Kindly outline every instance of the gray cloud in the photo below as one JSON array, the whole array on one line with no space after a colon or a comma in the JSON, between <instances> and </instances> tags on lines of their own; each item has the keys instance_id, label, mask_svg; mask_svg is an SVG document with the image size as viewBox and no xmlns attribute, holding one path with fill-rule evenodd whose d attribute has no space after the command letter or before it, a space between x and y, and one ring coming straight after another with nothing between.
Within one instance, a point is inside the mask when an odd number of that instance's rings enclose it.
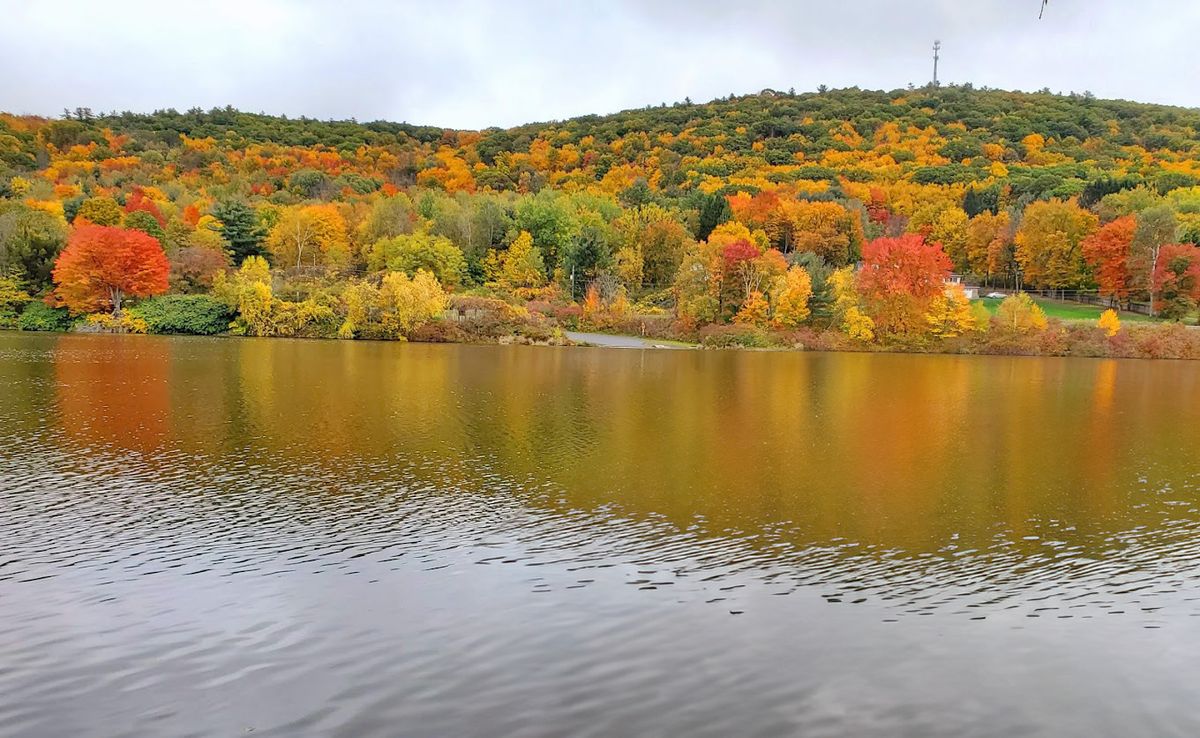
<instances>
[{"instance_id":1,"label":"gray cloud","mask_svg":"<svg viewBox=\"0 0 1200 738\"><path fill-rule=\"evenodd\" d=\"M705 0L574 0L395 2L384 0L218 0L184 3L131 0L119 3L0 0L0 63L8 72L0 82L0 110L54 115L65 107L88 106L98 110L234 106L248 110L328 118L384 119L460 127L505 126L692 98L697 101L764 88L810 90L820 84L890 89L927 82L931 72L930 45L936 37L943 41L941 79L1003 88L1091 91L1099 96L1200 106L1200 90L1180 79L1190 67L1194 32L1200 25L1200 4L1160 0L1052 0L1044 20L1036 19L1040 0L850 0L842 3Z\"/></svg>"}]
</instances>

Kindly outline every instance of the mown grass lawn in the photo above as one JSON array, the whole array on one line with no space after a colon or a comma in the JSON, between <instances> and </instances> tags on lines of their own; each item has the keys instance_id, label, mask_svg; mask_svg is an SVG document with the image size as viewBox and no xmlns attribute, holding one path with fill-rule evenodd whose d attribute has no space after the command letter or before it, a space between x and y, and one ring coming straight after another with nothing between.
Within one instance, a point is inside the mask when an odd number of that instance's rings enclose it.
<instances>
[{"instance_id":1,"label":"mown grass lawn","mask_svg":"<svg viewBox=\"0 0 1200 738\"><path fill-rule=\"evenodd\" d=\"M1066 321L1096 321L1105 308L1097 306L1057 301L1035 296L1034 300L1045 312L1047 317L1056 318ZM1151 318L1141 314L1123 311L1119 311L1119 316L1122 321L1139 322L1151 322ZM1000 299L986 298L980 299L991 313L995 314L1001 301Z\"/></svg>"}]
</instances>

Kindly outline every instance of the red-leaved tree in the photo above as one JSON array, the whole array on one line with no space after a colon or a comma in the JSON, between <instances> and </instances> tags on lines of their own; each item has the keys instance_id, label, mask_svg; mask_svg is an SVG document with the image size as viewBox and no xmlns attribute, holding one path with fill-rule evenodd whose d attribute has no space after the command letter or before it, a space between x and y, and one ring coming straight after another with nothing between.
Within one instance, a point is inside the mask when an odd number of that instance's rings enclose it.
<instances>
[{"instance_id":1,"label":"red-leaved tree","mask_svg":"<svg viewBox=\"0 0 1200 738\"><path fill-rule=\"evenodd\" d=\"M169 259L170 269L169 279L172 289L183 292L197 292L206 290L211 288L216 274L226 269L229 265L229 259L224 251L203 246L190 246L177 249Z\"/></svg>"},{"instance_id":2,"label":"red-leaved tree","mask_svg":"<svg viewBox=\"0 0 1200 738\"><path fill-rule=\"evenodd\" d=\"M186 206L183 211L182 216L183 221L194 228L198 225L201 215L199 207L194 203L193 203Z\"/></svg>"},{"instance_id":3,"label":"red-leaved tree","mask_svg":"<svg viewBox=\"0 0 1200 738\"><path fill-rule=\"evenodd\" d=\"M145 196L144 191L140 188L135 187L132 192L126 200L125 209L125 213L132 213L138 211L143 211L151 215L158 222L159 226L165 228L166 224L166 220L161 211L153 200Z\"/></svg>"},{"instance_id":4,"label":"red-leaved tree","mask_svg":"<svg viewBox=\"0 0 1200 738\"><path fill-rule=\"evenodd\" d=\"M1154 308L1157 314L1172 320L1181 320L1195 310L1200 300L1200 247L1190 244L1168 244L1161 247L1153 277L1154 297Z\"/></svg>"},{"instance_id":5,"label":"red-leaved tree","mask_svg":"<svg viewBox=\"0 0 1200 738\"><path fill-rule=\"evenodd\" d=\"M932 299L945 290L945 283L951 271L951 262L939 243L927 242L919 234L908 234L893 238L878 238L863 246L863 263L857 279L858 288L868 312L882 332L898 335L915 334L928 328L924 317Z\"/></svg>"},{"instance_id":6,"label":"red-leaved tree","mask_svg":"<svg viewBox=\"0 0 1200 738\"><path fill-rule=\"evenodd\" d=\"M1083 255L1088 264L1093 267L1100 294L1123 302L1128 298L1130 290L1130 274L1129 263L1132 244L1137 226L1137 222L1135 216L1125 216L1109 222L1098 230L1085 238L1081 243Z\"/></svg>"},{"instance_id":7,"label":"red-leaved tree","mask_svg":"<svg viewBox=\"0 0 1200 738\"><path fill-rule=\"evenodd\" d=\"M755 245L745 240L738 240L725 246L722 251L723 276L722 280L728 291L732 290L732 305L741 305L754 294L765 291L773 279L786 271L787 261L778 250L769 248L760 252Z\"/></svg>"},{"instance_id":8,"label":"red-leaved tree","mask_svg":"<svg viewBox=\"0 0 1200 738\"><path fill-rule=\"evenodd\" d=\"M161 246L155 238L141 231L91 224L74 229L65 247L58 257L53 270L53 280L56 285L55 294L74 313L93 312L110 308L114 315L119 315L123 299L127 296L141 297L164 293L168 288L169 263Z\"/></svg>"}]
</instances>

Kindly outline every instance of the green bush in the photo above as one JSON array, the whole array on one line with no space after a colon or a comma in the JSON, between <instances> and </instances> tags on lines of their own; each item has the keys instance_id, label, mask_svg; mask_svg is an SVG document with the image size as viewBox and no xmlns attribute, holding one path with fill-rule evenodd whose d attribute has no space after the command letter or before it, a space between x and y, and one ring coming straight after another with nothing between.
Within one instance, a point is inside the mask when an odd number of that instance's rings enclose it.
<instances>
[{"instance_id":1,"label":"green bush","mask_svg":"<svg viewBox=\"0 0 1200 738\"><path fill-rule=\"evenodd\" d=\"M228 330L232 314L224 303L207 294L190 295L171 295L148 298L129 310L146 322L149 332L202 335L212 335Z\"/></svg>"},{"instance_id":2,"label":"green bush","mask_svg":"<svg viewBox=\"0 0 1200 738\"><path fill-rule=\"evenodd\" d=\"M702 345L709 348L764 348L771 345L769 338L763 330L752 325L736 324L714 325L708 326L701 330L700 337Z\"/></svg>"},{"instance_id":3,"label":"green bush","mask_svg":"<svg viewBox=\"0 0 1200 738\"><path fill-rule=\"evenodd\" d=\"M26 305L17 322L19 329L29 331L65 331L69 330L73 322L68 310L64 308L54 308L39 300L35 300Z\"/></svg>"},{"instance_id":4,"label":"green bush","mask_svg":"<svg viewBox=\"0 0 1200 738\"><path fill-rule=\"evenodd\" d=\"M31 298L21 287L20 281L14 276L0 276L0 328L17 328L19 315L24 307L30 302Z\"/></svg>"}]
</instances>

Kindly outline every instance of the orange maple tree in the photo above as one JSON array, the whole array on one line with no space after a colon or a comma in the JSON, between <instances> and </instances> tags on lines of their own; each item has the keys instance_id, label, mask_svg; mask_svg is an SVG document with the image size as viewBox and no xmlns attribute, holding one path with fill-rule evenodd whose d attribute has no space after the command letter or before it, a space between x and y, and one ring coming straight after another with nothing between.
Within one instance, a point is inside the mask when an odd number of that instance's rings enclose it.
<instances>
[{"instance_id":1,"label":"orange maple tree","mask_svg":"<svg viewBox=\"0 0 1200 738\"><path fill-rule=\"evenodd\" d=\"M140 187L135 187L132 191L127 200L124 208L126 213L131 213L139 211L143 211L151 215L158 223L160 227L166 227L166 220L161 211L154 201L145 195L144 191Z\"/></svg>"},{"instance_id":2,"label":"orange maple tree","mask_svg":"<svg viewBox=\"0 0 1200 738\"><path fill-rule=\"evenodd\" d=\"M1109 222L1081 242L1082 253L1086 261L1093 267L1100 294L1123 301L1130 295L1130 276L1129 261L1131 253L1131 246L1137 225L1135 216L1125 216Z\"/></svg>"},{"instance_id":3,"label":"orange maple tree","mask_svg":"<svg viewBox=\"0 0 1200 738\"><path fill-rule=\"evenodd\" d=\"M55 294L74 314L110 309L115 316L120 313L122 301L127 296L141 297L165 293L168 288L169 262L157 239L141 231L89 224L75 229L57 260L52 275L56 287Z\"/></svg>"},{"instance_id":4,"label":"orange maple tree","mask_svg":"<svg viewBox=\"0 0 1200 738\"><path fill-rule=\"evenodd\" d=\"M897 334L917 334L924 329L924 316L933 298L943 292L951 270L951 262L939 243L927 242L920 234L908 234L895 238L878 238L863 246L863 265L858 275L858 288L876 325L886 332Z\"/></svg>"}]
</instances>

